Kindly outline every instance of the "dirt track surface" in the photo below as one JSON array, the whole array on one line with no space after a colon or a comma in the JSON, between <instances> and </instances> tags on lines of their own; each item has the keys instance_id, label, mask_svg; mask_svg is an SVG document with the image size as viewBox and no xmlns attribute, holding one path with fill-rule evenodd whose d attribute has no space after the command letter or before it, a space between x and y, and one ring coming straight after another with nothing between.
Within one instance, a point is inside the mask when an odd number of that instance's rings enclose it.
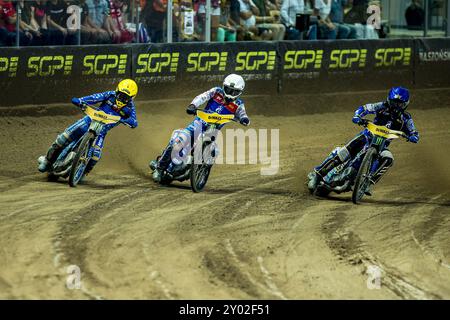
<instances>
[{"instance_id":1,"label":"dirt track surface","mask_svg":"<svg viewBox=\"0 0 450 320\"><path fill-rule=\"evenodd\" d=\"M151 182L147 164L165 145L173 128L181 127L190 120L181 107L167 112L150 113L143 108L138 113L140 126L135 130L123 127L112 130L107 136L103 158L83 185L71 189L66 182L49 183L45 176L37 173L37 157L45 152L58 133L81 115L4 116L0 118L1 165L0 176L0 298L149 299L450 299L450 217L449 108L411 110L421 134L419 145L396 141L391 148L396 159L394 167L375 189L374 196L358 206L352 204L349 193L322 200L311 196L304 185L307 172L324 158L333 147L353 137L359 129L350 122L353 106L340 112L286 116L252 115L252 128L280 128L280 170L276 176L260 176L260 165L218 165L214 167L206 189L202 194L192 194L186 182L163 188ZM81 267L82 290L69 290L66 286L68 265ZM374 266L382 269L381 289L368 289L366 271Z\"/></svg>"}]
</instances>

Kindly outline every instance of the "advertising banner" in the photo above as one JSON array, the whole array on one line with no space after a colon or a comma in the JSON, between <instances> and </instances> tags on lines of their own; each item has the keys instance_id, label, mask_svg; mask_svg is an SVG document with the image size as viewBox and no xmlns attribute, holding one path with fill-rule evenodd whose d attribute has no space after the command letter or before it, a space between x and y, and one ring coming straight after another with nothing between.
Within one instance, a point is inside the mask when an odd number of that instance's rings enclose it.
<instances>
[{"instance_id":1,"label":"advertising banner","mask_svg":"<svg viewBox=\"0 0 450 320\"><path fill-rule=\"evenodd\" d=\"M304 41L280 42L279 47L282 93L295 94L317 92L331 92L369 90L381 89L397 84L409 86L413 83L414 42L410 40L360 40L358 41Z\"/></svg>"},{"instance_id":2,"label":"advertising banner","mask_svg":"<svg viewBox=\"0 0 450 320\"><path fill-rule=\"evenodd\" d=\"M348 92L384 89L396 85L426 87L450 85L450 38L431 39L308 41L155 44L116 46L85 46L2 48L0 52L0 83L2 90L0 106L68 102L72 97L113 89L120 79L133 77L140 86L139 99L190 98L214 86L220 85L225 75L232 73L239 73L246 79L246 95L311 94L333 92Z\"/></svg>"},{"instance_id":3,"label":"advertising banner","mask_svg":"<svg viewBox=\"0 0 450 320\"><path fill-rule=\"evenodd\" d=\"M232 73L237 73L243 76L248 84L247 94L277 93L278 72L277 67L277 44L273 42L243 42L239 43L220 44L214 43L205 44L201 43L187 43L138 46L133 46L133 76L139 84L145 85L144 96L150 98L189 97L201 90L205 90L215 85L220 85L226 75Z\"/></svg>"},{"instance_id":4,"label":"advertising banner","mask_svg":"<svg viewBox=\"0 0 450 320\"><path fill-rule=\"evenodd\" d=\"M438 39L417 39L416 42L417 49L415 73L415 81L417 86L424 87L448 87L450 83L450 38L440 38Z\"/></svg>"},{"instance_id":5,"label":"advertising banner","mask_svg":"<svg viewBox=\"0 0 450 320\"><path fill-rule=\"evenodd\" d=\"M4 93L1 100L0 105L14 105L35 103L37 104L70 101L71 97L98 91L111 90L120 79L131 76L131 48L120 46L86 46L84 47L31 47L15 49L11 48L3 48L0 52L0 82Z\"/></svg>"}]
</instances>

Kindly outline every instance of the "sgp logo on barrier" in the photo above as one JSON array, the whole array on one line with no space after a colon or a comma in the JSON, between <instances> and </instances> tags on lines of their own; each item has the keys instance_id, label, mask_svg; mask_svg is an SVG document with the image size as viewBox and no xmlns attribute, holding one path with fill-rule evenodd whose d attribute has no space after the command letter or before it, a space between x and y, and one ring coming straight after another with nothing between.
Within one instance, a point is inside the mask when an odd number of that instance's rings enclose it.
<instances>
[{"instance_id":1,"label":"sgp logo on barrier","mask_svg":"<svg viewBox=\"0 0 450 320\"><path fill-rule=\"evenodd\" d=\"M284 62L284 70L289 70L293 69L298 70L307 69L311 67L315 69L320 69L322 64L323 56L323 50L292 50L285 53Z\"/></svg>"},{"instance_id":2,"label":"sgp logo on barrier","mask_svg":"<svg viewBox=\"0 0 450 320\"><path fill-rule=\"evenodd\" d=\"M367 49L338 49L332 51L330 57L330 62L329 69L351 69L356 67L363 68L366 66Z\"/></svg>"},{"instance_id":3,"label":"sgp logo on barrier","mask_svg":"<svg viewBox=\"0 0 450 320\"><path fill-rule=\"evenodd\" d=\"M2 74L7 73L9 77L15 77L17 74L18 63L19 61L19 57L14 56L12 57L0 57L0 79L2 75Z\"/></svg>"},{"instance_id":4,"label":"sgp logo on barrier","mask_svg":"<svg viewBox=\"0 0 450 320\"><path fill-rule=\"evenodd\" d=\"M27 77L31 77L40 76L44 77L48 76L52 76L58 73L65 75L70 75L72 70L73 55L60 55L56 56L33 56L29 57L28 62L28 66Z\"/></svg>"},{"instance_id":5,"label":"sgp logo on barrier","mask_svg":"<svg viewBox=\"0 0 450 320\"><path fill-rule=\"evenodd\" d=\"M114 73L121 74L125 74L126 70L127 62L127 54L122 54L118 55L114 54L101 54L99 55L86 55L83 60L83 67L87 69L82 71L82 75L108 75Z\"/></svg>"},{"instance_id":6,"label":"sgp logo on barrier","mask_svg":"<svg viewBox=\"0 0 450 320\"><path fill-rule=\"evenodd\" d=\"M236 56L236 66L235 71L252 71L264 69L269 70L273 70L275 65L276 59L276 51L251 51L247 52L239 52Z\"/></svg>"},{"instance_id":7,"label":"sgp logo on barrier","mask_svg":"<svg viewBox=\"0 0 450 320\"><path fill-rule=\"evenodd\" d=\"M187 62L188 66L186 70L189 72L200 72L221 71L225 71L227 63L228 52L200 52L202 53L197 52L193 52L188 55Z\"/></svg>"},{"instance_id":8,"label":"sgp logo on barrier","mask_svg":"<svg viewBox=\"0 0 450 320\"><path fill-rule=\"evenodd\" d=\"M376 63L376 67L388 67L401 65L406 66L410 66L411 58L412 48L383 48L376 50L375 55Z\"/></svg>"},{"instance_id":9,"label":"sgp logo on barrier","mask_svg":"<svg viewBox=\"0 0 450 320\"><path fill-rule=\"evenodd\" d=\"M141 54L139 55L137 61L137 67L136 72L137 74L148 73L160 73L164 70L168 70L168 71L176 73L177 72L179 57L180 54L177 52L173 53L163 53Z\"/></svg>"}]
</instances>

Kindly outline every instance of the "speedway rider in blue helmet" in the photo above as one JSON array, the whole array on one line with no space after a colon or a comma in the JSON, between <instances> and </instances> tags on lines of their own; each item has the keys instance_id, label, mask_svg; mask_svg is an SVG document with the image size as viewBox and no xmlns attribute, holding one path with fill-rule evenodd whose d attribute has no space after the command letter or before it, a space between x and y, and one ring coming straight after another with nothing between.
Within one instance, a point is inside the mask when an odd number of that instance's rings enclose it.
<instances>
[{"instance_id":1,"label":"speedway rider in blue helmet","mask_svg":"<svg viewBox=\"0 0 450 320\"><path fill-rule=\"evenodd\" d=\"M419 134L415 127L412 117L406 110L410 101L410 95L408 89L401 87L395 87L390 90L386 101L377 103L363 105L356 110L352 120L355 124L362 125L367 124L368 120L364 119L367 114L375 114L374 124L388 127L389 129L403 131L408 137L408 141L414 143L418 143L419 139ZM326 178L327 174L334 168L348 160L353 158L371 141L372 135L366 128L343 147L337 148L327 157L323 163L314 169L316 175L310 186L315 185L321 180L327 183ZM381 153L381 159L370 184L366 191L367 195L371 196L371 187L378 182L381 178L393 164L394 158L391 152L387 148L389 144L388 142L385 149Z\"/></svg>"},{"instance_id":2,"label":"speedway rider in blue helmet","mask_svg":"<svg viewBox=\"0 0 450 320\"><path fill-rule=\"evenodd\" d=\"M244 103L240 98L245 87L245 81L240 75L234 74L230 74L224 79L222 87L215 87L195 97L191 103L187 108L186 112L192 115L196 115L197 109L202 105L206 103L204 111L208 113L217 113L225 115L234 115L236 119L244 126L248 126L250 122L245 110ZM172 158L172 153L179 154L187 154L188 148L196 134L203 132L206 126L199 117L197 117L184 129L174 131L168 145L157 162L151 160L150 167L156 169L153 175L153 179L158 182L160 181L162 172L172 174L174 169L182 165L176 157Z\"/></svg>"},{"instance_id":3,"label":"speedway rider in blue helmet","mask_svg":"<svg viewBox=\"0 0 450 320\"><path fill-rule=\"evenodd\" d=\"M103 132L96 138L93 156L86 169L85 174L89 173L97 162L99 161L104 143L104 139L108 131L120 123L122 123L132 128L137 128L137 123L134 99L138 91L138 87L135 81L131 79L125 79L119 83L115 91L108 91L94 94L80 98L73 98L72 103L80 108L84 111L87 106L93 106L96 104L100 104L97 109L112 115L121 116L121 120L117 123L105 126ZM58 135L55 141L50 147L46 156L40 156L38 160L39 164L38 170L45 173L57 159L62 151L71 141L79 139L84 135L89 128L91 121L90 116L85 116L70 126L62 133Z\"/></svg>"}]
</instances>

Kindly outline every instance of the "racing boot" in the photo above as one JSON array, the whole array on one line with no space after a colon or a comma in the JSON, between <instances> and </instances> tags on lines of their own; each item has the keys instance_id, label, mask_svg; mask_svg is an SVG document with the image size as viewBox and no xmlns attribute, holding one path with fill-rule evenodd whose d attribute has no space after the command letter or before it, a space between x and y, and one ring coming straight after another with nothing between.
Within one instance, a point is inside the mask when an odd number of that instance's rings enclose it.
<instances>
[{"instance_id":1,"label":"racing boot","mask_svg":"<svg viewBox=\"0 0 450 320\"><path fill-rule=\"evenodd\" d=\"M163 177L165 177L169 180L173 180L173 176L170 169L172 165L170 164L168 168L166 170L158 166L156 168L153 172L152 175L153 180L158 183L162 181Z\"/></svg>"},{"instance_id":2,"label":"racing boot","mask_svg":"<svg viewBox=\"0 0 450 320\"><path fill-rule=\"evenodd\" d=\"M320 177L315 171L308 173L308 181L307 185L310 192L313 193L316 188L318 183L320 179Z\"/></svg>"},{"instance_id":3,"label":"racing boot","mask_svg":"<svg viewBox=\"0 0 450 320\"><path fill-rule=\"evenodd\" d=\"M152 171L155 171L157 168L158 163L157 160L152 160L149 162L149 166Z\"/></svg>"},{"instance_id":4,"label":"racing boot","mask_svg":"<svg viewBox=\"0 0 450 320\"><path fill-rule=\"evenodd\" d=\"M157 161L151 161L149 165L152 170L154 170L152 176L154 181L157 182L161 182L163 175L168 174L170 179L172 175L168 172L172 162L171 158L171 154L173 149L173 146L169 144L163 152L162 154Z\"/></svg>"},{"instance_id":5,"label":"racing boot","mask_svg":"<svg viewBox=\"0 0 450 320\"><path fill-rule=\"evenodd\" d=\"M370 196L372 196L372 188L375 184L375 182L371 179L369 183L366 188L365 193L364 191L365 195Z\"/></svg>"},{"instance_id":6,"label":"racing boot","mask_svg":"<svg viewBox=\"0 0 450 320\"><path fill-rule=\"evenodd\" d=\"M46 156L40 156L38 159L39 167L38 165L38 170L43 173L49 170L54 161L56 160L62 149L62 145L61 147L56 140L51 146L48 151Z\"/></svg>"},{"instance_id":7,"label":"racing boot","mask_svg":"<svg viewBox=\"0 0 450 320\"><path fill-rule=\"evenodd\" d=\"M39 166L38 164L38 170L42 173L47 172L50 166L50 163L45 156L41 155L38 159Z\"/></svg>"},{"instance_id":8,"label":"racing boot","mask_svg":"<svg viewBox=\"0 0 450 320\"><path fill-rule=\"evenodd\" d=\"M152 179L156 182L158 183L161 182L162 178L162 175L160 171L159 170L155 170L152 174Z\"/></svg>"},{"instance_id":9,"label":"racing boot","mask_svg":"<svg viewBox=\"0 0 450 320\"><path fill-rule=\"evenodd\" d=\"M57 159L59 155L64 148L69 142L64 133L63 133L59 135L58 136L55 141L50 147L48 151L46 156L40 156L38 159L39 164L38 169L41 172L45 172L49 170L51 166Z\"/></svg>"}]
</instances>

